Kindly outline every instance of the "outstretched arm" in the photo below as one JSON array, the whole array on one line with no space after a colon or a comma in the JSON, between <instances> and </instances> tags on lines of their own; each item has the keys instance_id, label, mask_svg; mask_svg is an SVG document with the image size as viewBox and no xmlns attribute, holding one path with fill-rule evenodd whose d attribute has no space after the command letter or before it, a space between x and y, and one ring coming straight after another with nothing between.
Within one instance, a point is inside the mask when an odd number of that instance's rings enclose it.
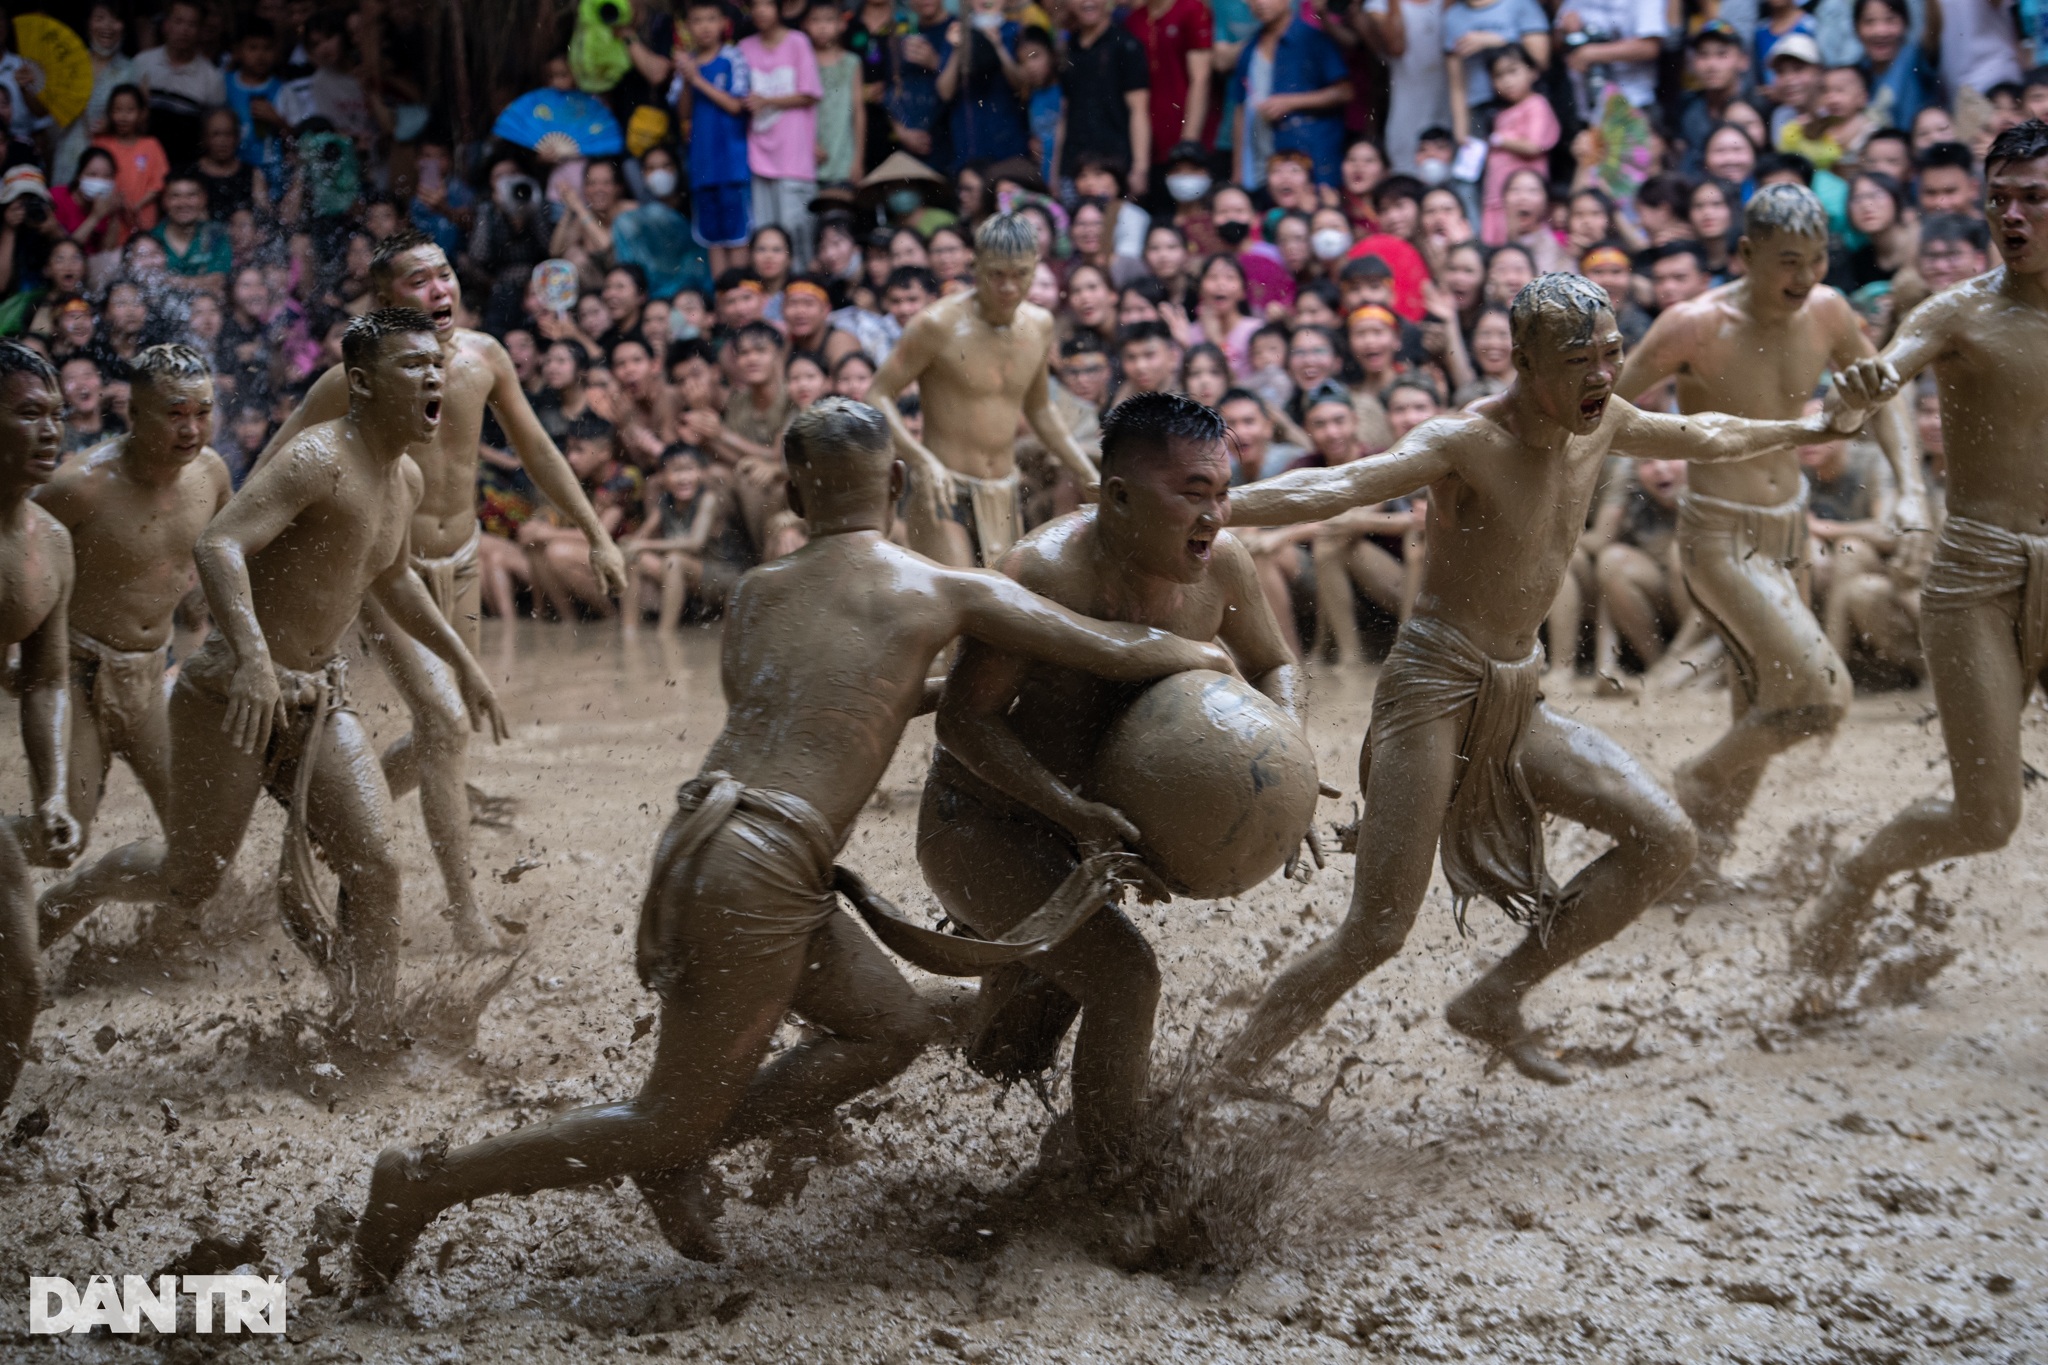
<instances>
[{"instance_id":1,"label":"outstretched arm","mask_svg":"<svg viewBox=\"0 0 2048 1365\"><path fill-rule=\"evenodd\" d=\"M1896 496L1879 516L1884 525L1879 538L1893 543L1879 546L1891 552L1895 569L1907 582L1918 582L1931 558L1933 536L1921 468L1921 456L1908 401L1903 393L1896 393L1870 413L1868 429L1893 469ZM1845 300L1838 312L1836 343L1831 360L1840 372L1877 356Z\"/></svg>"},{"instance_id":2,"label":"outstretched arm","mask_svg":"<svg viewBox=\"0 0 2048 1365\"><path fill-rule=\"evenodd\" d=\"M1451 471L1450 445L1465 422L1486 419L1463 416L1432 420L1413 430L1388 452L1335 467L1301 469L1235 489L1231 495L1231 523L1238 526L1280 526L1324 520L1355 507L1373 505L1417 491Z\"/></svg>"},{"instance_id":3,"label":"outstretched arm","mask_svg":"<svg viewBox=\"0 0 2048 1365\"><path fill-rule=\"evenodd\" d=\"M59 595L41 624L20 643L20 727L28 761L35 812L33 860L44 866L68 867L80 850L83 836L68 806L68 750L70 665L68 635L68 608L76 578L70 538L65 528L50 521L44 529L60 551L55 556L59 578Z\"/></svg>"},{"instance_id":4,"label":"outstretched arm","mask_svg":"<svg viewBox=\"0 0 2048 1365\"><path fill-rule=\"evenodd\" d=\"M1892 341L1881 355L1857 360L1839 373L1836 385L1857 401L1873 406L1893 398L1924 369L1942 358L1951 350L1950 329L1957 317L1957 306L1946 293L1928 300L1906 317Z\"/></svg>"},{"instance_id":5,"label":"outstretched arm","mask_svg":"<svg viewBox=\"0 0 2048 1365\"><path fill-rule=\"evenodd\" d=\"M1638 459L1668 459L1704 463L1740 461L1783 448L1849 435L1861 426L1865 409L1844 404L1838 390L1832 393L1826 411L1795 421L1757 421L1714 412L1679 415L1646 413L1617 397L1611 401L1621 409L1614 445L1615 453Z\"/></svg>"},{"instance_id":6,"label":"outstretched arm","mask_svg":"<svg viewBox=\"0 0 2048 1365\"><path fill-rule=\"evenodd\" d=\"M1002 574L983 570L947 570L943 578L960 634L1007 653L1075 668L1120 682L1140 682L1191 669L1233 670L1229 656L1217 647L1147 627L1087 618L1037 594Z\"/></svg>"},{"instance_id":7,"label":"outstretched arm","mask_svg":"<svg viewBox=\"0 0 2048 1365\"><path fill-rule=\"evenodd\" d=\"M604 528L576 476L535 415L504 347L494 339L488 341L487 354L494 378L489 403L525 470L550 503L583 532L589 543L591 564L600 583L611 596L622 596L626 589L626 577L623 556Z\"/></svg>"},{"instance_id":8,"label":"outstretched arm","mask_svg":"<svg viewBox=\"0 0 2048 1365\"><path fill-rule=\"evenodd\" d=\"M1683 305L1661 313L1639 345L1630 351L1614 387L1616 394L1632 403L1639 401L1644 394L1677 373L1689 356L1692 346L1690 309Z\"/></svg>"},{"instance_id":9,"label":"outstretched arm","mask_svg":"<svg viewBox=\"0 0 2048 1365\"><path fill-rule=\"evenodd\" d=\"M403 555L371 584L369 592L404 632L442 658L455 671L473 729L483 731L487 719L494 742L504 740L510 731L494 692L483 673L454 630L436 608L423 583L408 565L409 555Z\"/></svg>"}]
</instances>

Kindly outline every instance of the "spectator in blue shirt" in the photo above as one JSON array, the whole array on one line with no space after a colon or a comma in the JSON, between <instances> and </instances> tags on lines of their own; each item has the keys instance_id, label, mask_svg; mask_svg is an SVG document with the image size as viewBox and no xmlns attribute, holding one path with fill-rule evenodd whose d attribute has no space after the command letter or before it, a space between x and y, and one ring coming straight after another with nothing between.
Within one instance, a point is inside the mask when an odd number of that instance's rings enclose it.
<instances>
[{"instance_id":1,"label":"spectator in blue shirt","mask_svg":"<svg viewBox=\"0 0 2048 1365\"><path fill-rule=\"evenodd\" d=\"M1857 0L1855 25L1865 56L1860 65L1870 89L1869 117L1879 125L1909 130L1922 107L1942 102L1939 76L1922 45L1910 40L1910 13L1904 0Z\"/></svg>"},{"instance_id":2,"label":"spectator in blue shirt","mask_svg":"<svg viewBox=\"0 0 2048 1365\"><path fill-rule=\"evenodd\" d=\"M1343 53L1325 33L1294 16L1291 0L1251 0L1251 9L1261 26L1258 36L1241 50L1230 84L1230 94L1239 107L1234 143L1240 172L1239 183L1251 190L1263 186L1267 162L1277 152L1301 152L1311 157L1317 184L1337 184L1344 137L1343 112L1351 97L1352 87Z\"/></svg>"}]
</instances>

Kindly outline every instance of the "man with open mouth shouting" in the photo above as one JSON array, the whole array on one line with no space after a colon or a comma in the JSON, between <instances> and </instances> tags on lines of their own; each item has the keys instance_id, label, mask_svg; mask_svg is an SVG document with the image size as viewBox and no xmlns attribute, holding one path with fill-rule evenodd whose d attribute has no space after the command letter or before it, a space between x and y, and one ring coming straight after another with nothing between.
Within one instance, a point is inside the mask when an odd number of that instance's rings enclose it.
<instances>
[{"instance_id":1,"label":"man with open mouth shouting","mask_svg":"<svg viewBox=\"0 0 2048 1365\"><path fill-rule=\"evenodd\" d=\"M1809 551L1806 497L1796 451L1781 448L1744 461L1697 470L1681 498L1677 539L1686 589L1721 637L1738 673L1730 692L1735 721L1720 739L1678 769L1674 794L1699 829L1702 875L1713 877L1772 757L1809 738L1833 732L1851 702L1852 681L1794 578ZM1631 400L1675 374L1680 409L1776 419L1799 416L1826 371L1875 354L1846 298L1818 281L1828 270L1828 218L1818 198L1803 186L1778 184L1759 190L1746 208L1741 250L1744 277L1665 311L1627 361L1615 388ZM1880 405L1870 426L1898 478L1899 563L1911 575L1925 567L1929 542L1923 482L1904 404Z\"/></svg>"},{"instance_id":2,"label":"man with open mouth shouting","mask_svg":"<svg viewBox=\"0 0 2048 1365\"><path fill-rule=\"evenodd\" d=\"M416 308L430 315L443 356L445 420L410 452L426 482L411 529L411 565L472 656L479 652L481 603L475 487L480 436L486 406L496 415L520 461L550 504L586 535L597 581L614 596L625 589L624 560L598 520L574 473L535 416L502 343L486 334L454 326L458 282L441 248L416 229L399 229L377 246L370 273L379 306ZM473 951L493 946L496 938L480 911L472 885L468 834L472 799L466 784L469 723L453 673L422 640L398 629L374 601L366 605L365 635L413 714L415 729L388 748L381 762L394 797L420 788L422 813L448 898L444 909L459 947ZM344 365L324 374L269 444L260 464L309 427L344 416L351 398Z\"/></svg>"},{"instance_id":3,"label":"man with open mouth shouting","mask_svg":"<svg viewBox=\"0 0 2048 1365\"><path fill-rule=\"evenodd\" d=\"M1611 739L1542 705L1537 637L1577 541L1603 462L1609 455L1728 462L1861 426L1860 410L1830 409L1800 422L1756 422L1713 413L1682 417L1646 414L1613 395L1622 339L1604 290L1578 275L1546 274L1522 289L1511 308L1514 383L1467 410L1422 424L1387 453L1334 468L1303 469L1233 491L1231 520L1246 525L1310 522L1428 488L1427 555L1417 601L1380 675L1360 770L1364 805L1351 911L1338 933L1289 964L1219 1060L1226 1079L1245 1082L1403 944L1424 897L1440 837L1444 870L1459 908L1483 895L1528 929L1523 941L1449 1007L1448 1021L1534 1078L1562 1085L1571 1077L1522 1022L1521 1001L1544 978L1615 935L1684 871L1696 854L1696 833L1680 807ZM1545 869L1541 817L1549 811L1613 836L1616 844L1559 888Z\"/></svg>"}]
</instances>

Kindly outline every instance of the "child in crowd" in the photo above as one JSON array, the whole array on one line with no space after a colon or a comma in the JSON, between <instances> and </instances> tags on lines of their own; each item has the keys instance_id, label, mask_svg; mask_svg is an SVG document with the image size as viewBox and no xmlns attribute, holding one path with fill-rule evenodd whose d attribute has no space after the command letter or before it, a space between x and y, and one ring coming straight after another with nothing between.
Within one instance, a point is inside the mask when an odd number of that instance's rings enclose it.
<instances>
[{"instance_id":1,"label":"child in crowd","mask_svg":"<svg viewBox=\"0 0 2048 1365\"><path fill-rule=\"evenodd\" d=\"M737 546L730 504L708 477L705 457L693 447L677 444L664 453L644 534L623 544L633 568L634 594L627 606L627 624L636 625L646 617L645 591L658 589L658 628L664 632L673 631L693 598L702 608L721 609L745 566L743 547Z\"/></svg>"},{"instance_id":2,"label":"child in crowd","mask_svg":"<svg viewBox=\"0 0 2048 1365\"><path fill-rule=\"evenodd\" d=\"M1062 95L1057 80L1057 63L1053 37L1048 29L1028 26L1018 36L1015 60L1026 92L1030 156L1042 179L1049 184L1053 182L1059 128L1063 110Z\"/></svg>"},{"instance_id":3,"label":"child in crowd","mask_svg":"<svg viewBox=\"0 0 2048 1365\"><path fill-rule=\"evenodd\" d=\"M824 91L810 38L785 26L777 0L752 0L751 13L757 32L739 43L752 86L745 103L751 115L747 133L747 159L752 178L752 207L755 228L774 223L788 233L796 260L810 260L812 221L809 205L817 189L817 106Z\"/></svg>"},{"instance_id":4,"label":"child in crowd","mask_svg":"<svg viewBox=\"0 0 2048 1365\"><path fill-rule=\"evenodd\" d=\"M813 0L803 17L803 30L814 50L822 94L816 109L818 157L816 179L825 185L857 182L864 174L862 151L866 141L866 104L860 93L859 59L845 49L842 42L846 27L846 14L834 0Z\"/></svg>"},{"instance_id":5,"label":"child in crowd","mask_svg":"<svg viewBox=\"0 0 2048 1365\"><path fill-rule=\"evenodd\" d=\"M534 590L560 620L575 621L584 609L604 619L611 616L614 609L609 593L592 569L589 543L583 532L548 506L520 527L519 540L525 548ZM627 539L636 523L642 502L643 479L638 470L620 459L617 428L591 413L569 424L563 452L598 516L602 528L615 541Z\"/></svg>"},{"instance_id":6,"label":"child in crowd","mask_svg":"<svg viewBox=\"0 0 2048 1365\"><path fill-rule=\"evenodd\" d=\"M144 93L135 85L120 85L110 94L107 105L108 132L94 139L93 145L107 151L115 159L115 187L133 225L145 231L155 226L158 218L158 199L166 183L170 168L168 156L160 142L148 133L147 110Z\"/></svg>"},{"instance_id":7,"label":"child in crowd","mask_svg":"<svg viewBox=\"0 0 2048 1365\"><path fill-rule=\"evenodd\" d=\"M696 240L706 248L712 274L724 274L751 238L751 179L746 148L746 102L751 95L750 72L741 49L726 42L729 32L727 14L717 0L689 0L685 23L692 50L678 51L671 94L688 126L688 163Z\"/></svg>"},{"instance_id":8,"label":"child in crowd","mask_svg":"<svg viewBox=\"0 0 2048 1365\"><path fill-rule=\"evenodd\" d=\"M1560 139L1560 126L1551 105L1534 87L1540 74L1528 51L1517 41L1491 50L1487 65L1499 105L1487 140L1489 145L1484 182L1482 240L1496 247L1507 240L1508 231L1502 191L1513 172L1526 168L1548 175L1548 154Z\"/></svg>"}]
</instances>

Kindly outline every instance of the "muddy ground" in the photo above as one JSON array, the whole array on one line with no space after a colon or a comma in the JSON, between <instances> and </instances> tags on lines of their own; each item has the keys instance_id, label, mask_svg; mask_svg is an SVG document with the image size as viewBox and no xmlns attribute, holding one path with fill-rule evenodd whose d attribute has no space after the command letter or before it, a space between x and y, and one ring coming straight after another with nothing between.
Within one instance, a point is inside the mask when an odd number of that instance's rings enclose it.
<instances>
[{"instance_id":1,"label":"muddy ground","mask_svg":"<svg viewBox=\"0 0 2048 1365\"><path fill-rule=\"evenodd\" d=\"M1405 956L1355 991L1287 1058L1279 1080L1300 1105L1235 1103L1189 1134L1186 1187L1204 1222L1164 1265L1120 1270L1088 1210L1031 1181L1049 1112L1028 1088L1004 1091L937 1053L855 1109L794 1200L757 1145L726 1158L728 1261L708 1268L673 1255L630 1187L561 1192L455 1210L430 1229L391 1300L349 1304L343 1252L308 1261L322 1202L360 1208L371 1156L392 1140L472 1139L637 1085L654 1004L632 978L632 923L652 841L719 722L715 636L621 642L611 631L528 628L486 637L516 735L477 760L477 783L523 802L512 830L477 832L484 906L527 948L467 1050L424 1042L381 1077L294 1051L284 1019L321 1002L314 978L254 897L196 961L72 964L69 946L49 958L59 985L0 1137L0 1358L194 1358L239 1346L247 1357L326 1361L583 1360L635 1355L740 1362L1404 1360L1819 1361L2025 1360L2048 1352L2048 1171L2045 1167L2048 820L2036 801L2011 849L1931 875L1918 911L1959 954L1919 997L1816 1027L1791 1024L1783 924L1828 842L1821 815L1855 834L1946 779L1925 693L1861 699L1837 743L1774 770L1730 868L1758 880L1759 894L1680 915L1664 906L1540 993L1531 1009L1584 1079L1560 1091L1496 1070L1441 1022L1446 999L1513 939L1505 919L1480 908L1461 942L1440 879ZM1303 889L1275 880L1238 900L1143 911L1165 969L1158 1072L1231 1025L1276 964L1336 924L1348 900L1348 858ZM293 1275L289 1338L27 1338L24 1277L234 1267ZM930 907L910 856L916 793L932 733L919 721L845 858L904 906ZM1688 693L1671 702L1566 698L1664 774L1721 723L1723 697ZM447 995L479 979L450 952L414 802L398 818L408 892L407 983ZM1323 673L1313 684L1312 727L1326 776L1351 794L1372 679ZM153 828L132 778L117 774L95 849ZM282 817L265 806L237 869L256 886L274 865ZM359 673L358 704L385 737L404 728L387 686ZM19 743L0 742L6 806L24 804ZM1570 827L1552 829L1553 858L1571 865L1595 846ZM2048 766L2048 714L2031 709L2024 743ZM113 912L91 927L98 944L118 943L135 917Z\"/></svg>"}]
</instances>

